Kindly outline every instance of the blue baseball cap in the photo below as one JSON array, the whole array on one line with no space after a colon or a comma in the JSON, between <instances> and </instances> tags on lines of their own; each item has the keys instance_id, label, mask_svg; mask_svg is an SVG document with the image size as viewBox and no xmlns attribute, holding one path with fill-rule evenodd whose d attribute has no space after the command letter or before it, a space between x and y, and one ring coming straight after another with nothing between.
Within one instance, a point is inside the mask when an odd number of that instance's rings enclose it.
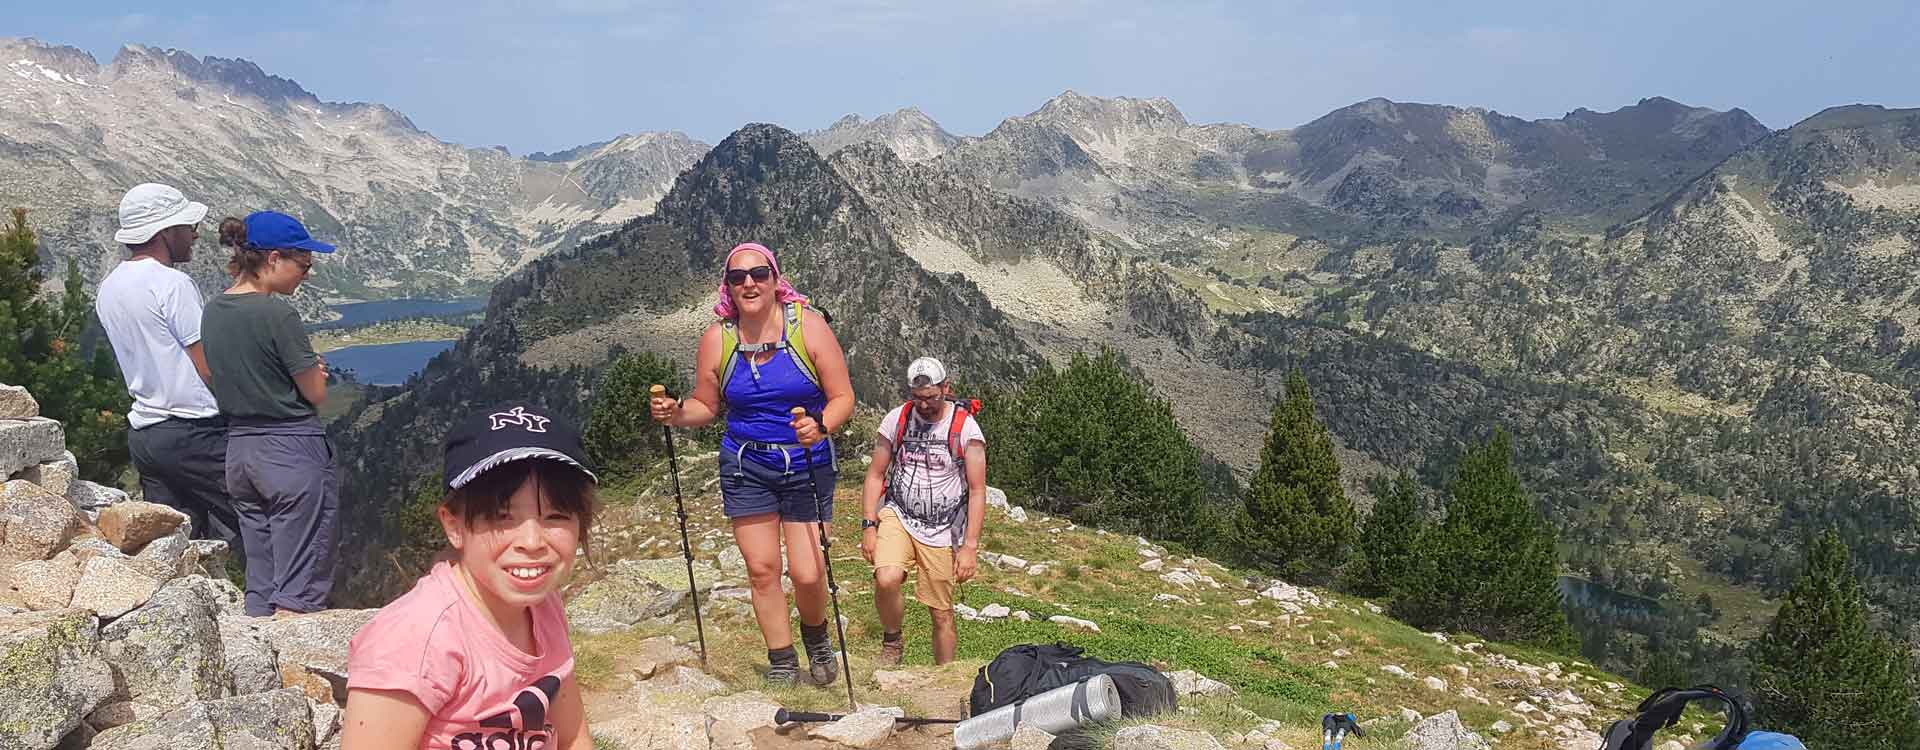
<instances>
[{"instance_id":1,"label":"blue baseball cap","mask_svg":"<svg viewBox=\"0 0 1920 750\"><path fill-rule=\"evenodd\" d=\"M273 211L260 211L248 215L244 221L247 232L247 244L260 249L292 249L320 253L333 253L335 246L314 240L304 226L296 219L286 214Z\"/></svg>"}]
</instances>

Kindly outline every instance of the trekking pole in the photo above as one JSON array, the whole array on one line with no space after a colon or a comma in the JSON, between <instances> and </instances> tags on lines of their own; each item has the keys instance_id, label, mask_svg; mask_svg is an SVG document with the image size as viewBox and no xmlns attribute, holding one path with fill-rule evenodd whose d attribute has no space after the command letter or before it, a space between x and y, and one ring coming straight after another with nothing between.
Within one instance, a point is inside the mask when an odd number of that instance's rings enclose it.
<instances>
[{"instance_id":1,"label":"trekking pole","mask_svg":"<svg viewBox=\"0 0 1920 750\"><path fill-rule=\"evenodd\" d=\"M812 461L813 449L807 445L804 449L804 458L808 465L809 479L816 509L816 520L825 573L832 604L834 624L839 637L843 675L846 682L850 710L858 710L858 705L855 698L844 628L837 600L837 585L831 564L830 539L827 529L824 505L821 501L816 469ZM831 437L825 435L824 422L816 415L815 420L825 439L829 441L829 455L831 456ZM790 412L796 417L808 415L803 407L795 406Z\"/></svg>"},{"instance_id":2,"label":"trekking pole","mask_svg":"<svg viewBox=\"0 0 1920 750\"><path fill-rule=\"evenodd\" d=\"M704 641L704 628L700 611L697 587L692 564L693 558L687 528L687 515L678 478L677 459L671 426L662 424L663 434L669 463L683 553L689 584L689 592L695 619L703 672L707 667L707 651ZM651 396L658 397L667 397L664 386L656 384L650 387Z\"/></svg>"},{"instance_id":3,"label":"trekking pole","mask_svg":"<svg viewBox=\"0 0 1920 750\"><path fill-rule=\"evenodd\" d=\"M785 708L777 708L774 718L775 724L785 724L790 722L813 723L825 723L837 721L845 717L845 715L798 711L791 711ZM895 717L893 722L910 726L932 724L961 724L961 719L911 717Z\"/></svg>"}]
</instances>

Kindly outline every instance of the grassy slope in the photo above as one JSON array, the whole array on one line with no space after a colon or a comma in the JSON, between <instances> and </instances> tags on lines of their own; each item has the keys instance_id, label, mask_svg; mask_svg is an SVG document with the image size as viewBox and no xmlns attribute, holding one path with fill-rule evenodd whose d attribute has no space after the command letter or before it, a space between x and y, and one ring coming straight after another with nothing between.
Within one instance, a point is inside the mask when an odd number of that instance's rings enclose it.
<instances>
[{"instance_id":1,"label":"grassy slope","mask_svg":"<svg viewBox=\"0 0 1920 750\"><path fill-rule=\"evenodd\" d=\"M1594 708L1585 724L1593 731L1628 713L1645 691L1631 686L1611 691L1602 683L1627 681L1563 657L1497 645L1481 649L1536 666L1561 661L1567 676L1533 687L1527 675L1454 650L1474 638L1451 637L1449 644L1371 611L1367 602L1325 591L1315 592L1332 606L1288 618L1277 602L1261 598L1243 579L1246 575L1167 549L1167 569L1182 565L1214 578L1221 586L1181 590L1138 568L1144 559L1133 536L1103 533L1029 511L1026 524L1013 523L1002 511L990 510L983 548L1049 564L1041 576L984 565L979 578L963 587L962 600L977 609L995 603L1033 614L1035 621L960 622L959 660L945 669L931 671L925 612L909 602L906 668L926 670L934 687L888 694L871 677L879 630L873 607L871 568L857 553L860 464L846 461L836 505L834 563L861 702L905 706L912 715L957 716L975 671L1003 648L1017 643L1065 641L1107 660L1143 660L1167 670L1192 669L1236 688L1232 701L1189 701L1192 710L1154 722L1208 729L1222 739L1255 726L1259 717L1283 723L1277 736L1297 748L1317 745L1319 715L1349 709L1364 720L1383 718L1355 748L1391 747L1408 726L1396 718L1402 706L1429 715L1455 708L1467 725L1508 749L1545 750L1561 746L1544 725L1529 729L1510 709L1520 701L1543 704L1527 691L1572 689ZM670 489L663 473L603 489L607 507L593 541L598 564L621 558L676 557L679 551ZM738 689L757 689L765 651L744 601L703 597L712 673ZM690 644L695 636L691 620L575 639L580 677L592 703L630 687L623 660L640 640L667 632ZM698 558L712 560L732 543L718 511L713 459L688 448L682 474ZM843 710L844 688L804 688L775 692L772 698L798 710ZM1387 664L1447 680L1447 692L1380 671ZM1101 633L1087 633L1043 621L1057 613L1098 622ZM1502 718L1520 729L1498 738L1488 728ZM1469 685L1492 704L1484 705L1458 694ZM1176 593L1190 604L1153 601L1160 593Z\"/></svg>"}]
</instances>

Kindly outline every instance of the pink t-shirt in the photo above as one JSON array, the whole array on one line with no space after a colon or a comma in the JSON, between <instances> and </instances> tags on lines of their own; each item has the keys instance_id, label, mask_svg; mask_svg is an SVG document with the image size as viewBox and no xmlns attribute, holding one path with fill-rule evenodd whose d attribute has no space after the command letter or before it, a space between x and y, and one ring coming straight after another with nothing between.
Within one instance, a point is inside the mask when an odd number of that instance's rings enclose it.
<instances>
[{"instance_id":1,"label":"pink t-shirt","mask_svg":"<svg viewBox=\"0 0 1920 750\"><path fill-rule=\"evenodd\" d=\"M431 716L420 746L424 750L489 750L493 748L548 748L557 742L548 711L563 681L571 677L574 665L563 604L556 593L531 609L537 656L519 650L462 591L464 584L450 563L440 562L406 594L385 607L351 639L348 662L348 687L406 691L426 707Z\"/></svg>"},{"instance_id":2,"label":"pink t-shirt","mask_svg":"<svg viewBox=\"0 0 1920 750\"><path fill-rule=\"evenodd\" d=\"M923 544L935 547L957 547L965 535L965 506L969 489L963 468L953 455L948 440L956 410L952 405L947 405L945 417L935 423L924 422L917 412L910 412L904 440L897 434L902 410L910 409L907 404L889 412L878 425L877 434L895 446L894 460L889 469L888 493L883 506L895 508L905 530ZM986 442L977 420L970 416L961 424L961 446Z\"/></svg>"}]
</instances>

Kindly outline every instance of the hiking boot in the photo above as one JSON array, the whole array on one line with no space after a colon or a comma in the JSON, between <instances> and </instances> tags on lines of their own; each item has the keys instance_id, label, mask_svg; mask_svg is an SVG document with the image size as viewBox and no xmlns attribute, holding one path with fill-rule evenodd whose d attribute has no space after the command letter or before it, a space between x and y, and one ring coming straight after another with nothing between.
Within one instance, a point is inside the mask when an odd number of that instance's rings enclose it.
<instances>
[{"instance_id":1,"label":"hiking boot","mask_svg":"<svg viewBox=\"0 0 1920 750\"><path fill-rule=\"evenodd\" d=\"M877 661L881 664L887 666L896 666L900 664L903 658L904 644L902 638L892 640L883 640L880 649Z\"/></svg>"},{"instance_id":2,"label":"hiking boot","mask_svg":"<svg viewBox=\"0 0 1920 750\"><path fill-rule=\"evenodd\" d=\"M765 682L768 687L791 687L798 683L798 656L793 648L790 646L780 650L769 650L769 669L765 676Z\"/></svg>"},{"instance_id":3,"label":"hiking boot","mask_svg":"<svg viewBox=\"0 0 1920 750\"><path fill-rule=\"evenodd\" d=\"M814 684L822 686L832 684L839 675L839 664L828 633L826 622L815 626L801 625L802 639L808 657L810 678Z\"/></svg>"}]
</instances>

